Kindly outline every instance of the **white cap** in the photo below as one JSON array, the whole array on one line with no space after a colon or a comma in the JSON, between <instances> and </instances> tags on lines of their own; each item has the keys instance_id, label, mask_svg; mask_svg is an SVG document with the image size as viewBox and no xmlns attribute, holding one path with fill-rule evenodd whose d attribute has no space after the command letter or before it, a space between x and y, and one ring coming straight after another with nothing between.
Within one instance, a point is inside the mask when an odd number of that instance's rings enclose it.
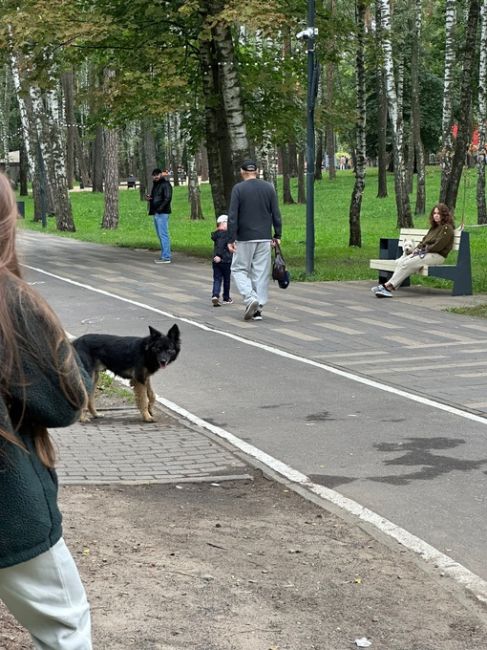
<instances>
[{"instance_id":1,"label":"white cap","mask_svg":"<svg viewBox=\"0 0 487 650\"><path fill-rule=\"evenodd\" d=\"M223 223L224 222L228 222L228 215L224 214L221 214L217 219L217 224Z\"/></svg>"}]
</instances>

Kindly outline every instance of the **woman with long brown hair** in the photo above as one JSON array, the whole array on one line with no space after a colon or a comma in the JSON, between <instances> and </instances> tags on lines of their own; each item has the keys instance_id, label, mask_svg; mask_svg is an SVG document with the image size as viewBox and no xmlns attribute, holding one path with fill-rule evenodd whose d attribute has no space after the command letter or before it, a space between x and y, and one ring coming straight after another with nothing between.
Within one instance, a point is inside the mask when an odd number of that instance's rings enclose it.
<instances>
[{"instance_id":1,"label":"woman with long brown hair","mask_svg":"<svg viewBox=\"0 0 487 650\"><path fill-rule=\"evenodd\" d=\"M36 648L63 650L91 650L91 641L89 605L74 561L62 538L61 516L57 502L57 477L54 469L55 453L47 428L68 426L77 419L86 399L89 380L79 366L78 361L58 319L48 305L23 279L17 257L15 238L17 215L16 201L8 179L0 173L0 597L19 622L29 630Z\"/></svg>"},{"instance_id":2,"label":"woman with long brown hair","mask_svg":"<svg viewBox=\"0 0 487 650\"><path fill-rule=\"evenodd\" d=\"M454 246L454 226L453 217L447 205L443 203L438 203L432 208L429 219L430 223L430 228L419 244L409 255L397 259L395 270L391 278L383 285L374 286L371 290L378 298L388 298L393 296L393 292L400 286L405 279L425 265L442 265Z\"/></svg>"}]
</instances>

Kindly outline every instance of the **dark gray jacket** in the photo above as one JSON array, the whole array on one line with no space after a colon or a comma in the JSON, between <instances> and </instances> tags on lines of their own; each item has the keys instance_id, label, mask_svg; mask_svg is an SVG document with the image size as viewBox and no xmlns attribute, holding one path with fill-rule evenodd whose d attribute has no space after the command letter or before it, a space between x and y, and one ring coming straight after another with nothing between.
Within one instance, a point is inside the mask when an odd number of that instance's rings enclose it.
<instances>
[{"instance_id":1,"label":"dark gray jacket","mask_svg":"<svg viewBox=\"0 0 487 650\"><path fill-rule=\"evenodd\" d=\"M0 435L0 568L12 566L31 559L48 550L59 540L62 534L61 515L57 503L58 486L56 472L44 466L37 455L33 441L34 427L65 427L77 420L80 411L68 401L61 387L58 373L52 368L41 368L21 350L21 358L27 386L9 386L7 390L0 390L0 427L12 434L25 448L20 448ZM34 315L26 330L36 332L37 345L43 345L43 322ZM91 382L82 371L83 378L88 388ZM79 402L83 399L80 391Z\"/></svg>"},{"instance_id":2,"label":"dark gray jacket","mask_svg":"<svg viewBox=\"0 0 487 650\"><path fill-rule=\"evenodd\" d=\"M229 212L228 228L229 242L239 241L268 240L275 238L281 239L281 217L276 193L273 184L259 179L249 179L236 184L232 189Z\"/></svg>"}]
</instances>

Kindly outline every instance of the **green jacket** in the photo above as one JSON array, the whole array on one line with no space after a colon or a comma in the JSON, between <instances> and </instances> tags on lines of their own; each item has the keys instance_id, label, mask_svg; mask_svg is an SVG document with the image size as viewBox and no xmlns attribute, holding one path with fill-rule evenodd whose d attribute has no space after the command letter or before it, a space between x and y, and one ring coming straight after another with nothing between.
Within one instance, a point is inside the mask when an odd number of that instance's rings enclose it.
<instances>
[{"instance_id":1,"label":"green jacket","mask_svg":"<svg viewBox=\"0 0 487 650\"><path fill-rule=\"evenodd\" d=\"M449 224L439 224L441 225L431 227L417 248L425 249L429 253L437 253L446 258L453 247L454 239L454 232L453 227Z\"/></svg>"},{"instance_id":2,"label":"green jacket","mask_svg":"<svg viewBox=\"0 0 487 650\"><path fill-rule=\"evenodd\" d=\"M65 427L77 420L80 412L66 398L60 384L58 375L53 368L40 368L29 358L23 355L22 362L28 385L23 388L19 386L9 386L7 397L0 391L0 426L16 436L24 445L26 449L22 449L0 435L0 568L9 567L33 558L46 551L58 541L62 535L61 516L57 503L58 483L55 471L44 466L37 456L31 435L33 426L37 424L46 427ZM24 407L24 415L18 431L13 423L17 421ZM83 372L83 379L89 388L90 381ZM38 333L43 323L36 322ZM42 345L42 335L38 344Z\"/></svg>"}]
</instances>

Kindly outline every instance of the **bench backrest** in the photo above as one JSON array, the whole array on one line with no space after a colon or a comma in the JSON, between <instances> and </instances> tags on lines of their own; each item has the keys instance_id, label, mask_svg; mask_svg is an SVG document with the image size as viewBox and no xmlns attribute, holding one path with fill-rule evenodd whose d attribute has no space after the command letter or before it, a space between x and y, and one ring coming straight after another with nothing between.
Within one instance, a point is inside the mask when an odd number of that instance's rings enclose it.
<instances>
[{"instance_id":1,"label":"bench backrest","mask_svg":"<svg viewBox=\"0 0 487 650\"><path fill-rule=\"evenodd\" d=\"M398 245L402 247L402 243L407 240L411 241L416 245L422 240L428 231L427 229L407 228L401 228L399 235L399 243ZM452 250L455 251L459 250L462 230L461 228L454 230L454 241Z\"/></svg>"}]
</instances>

